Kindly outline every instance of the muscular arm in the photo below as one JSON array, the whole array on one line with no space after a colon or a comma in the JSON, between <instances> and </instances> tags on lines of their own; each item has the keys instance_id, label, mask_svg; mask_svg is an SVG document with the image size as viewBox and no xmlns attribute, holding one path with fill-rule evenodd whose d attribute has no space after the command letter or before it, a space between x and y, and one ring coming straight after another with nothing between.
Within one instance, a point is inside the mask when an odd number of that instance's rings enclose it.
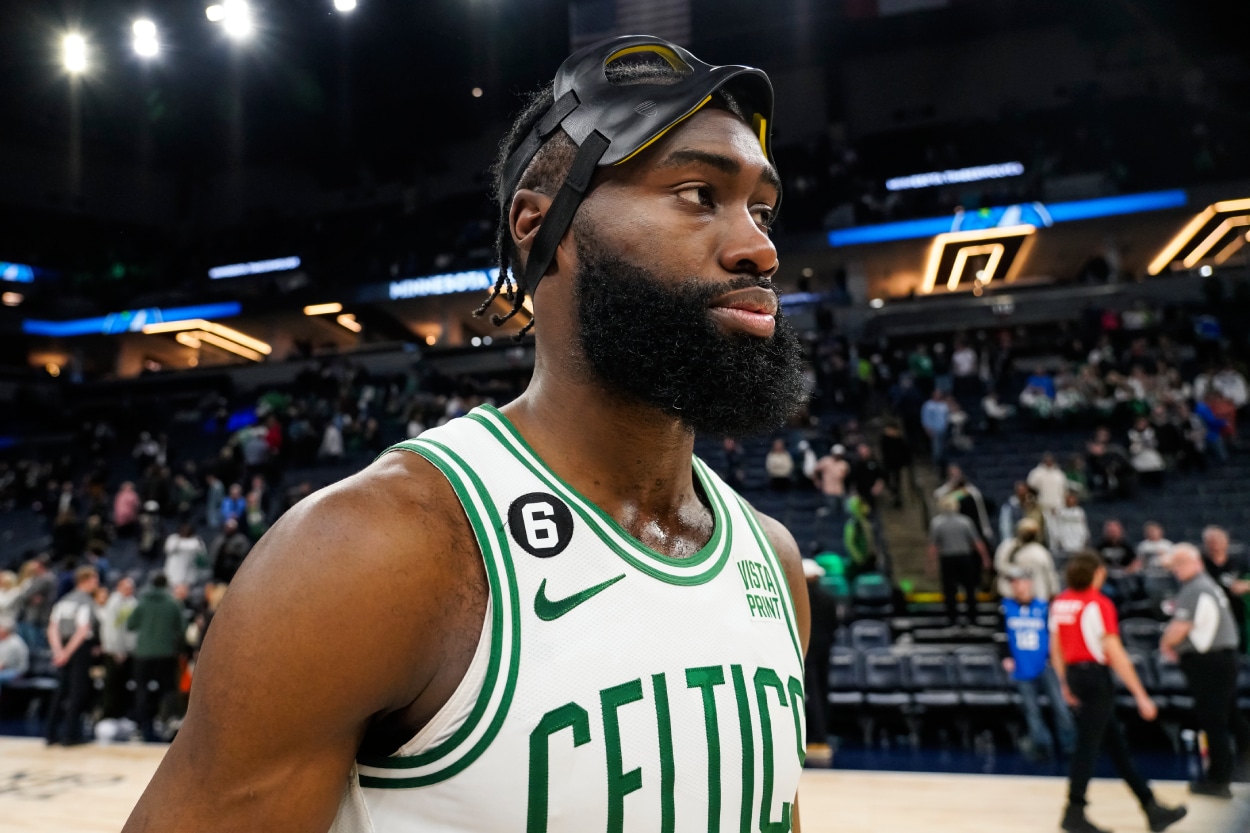
<instances>
[{"instance_id":1,"label":"muscular arm","mask_svg":"<svg viewBox=\"0 0 1250 833\"><path fill-rule=\"evenodd\" d=\"M1182 621L1174 619L1168 625L1161 637L1160 647L1162 651L1174 653L1176 648L1186 639L1193 627L1193 623L1188 621Z\"/></svg>"},{"instance_id":2,"label":"muscular arm","mask_svg":"<svg viewBox=\"0 0 1250 833\"><path fill-rule=\"evenodd\" d=\"M372 721L449 695L441 672L449 663L448 622L464 622L463 610L480 601L472 591L480 563L467 522L440 474L415 455L393 452L363 472L300 502L259 542L230 587L201 651L184 725L124 828L124 833L271 831L277 833L328 829L333 820L357 750ZM442 703L432 701L424 713L432 715Z\"/></svg>"},{"instance_id":3,"label":"muscular arm","mask_svg":"<svg viewBox=\"0 0 1250 833\"><path fill-rule=\"evenodd\" d=\"M755 514L781 563L794 605L796 620L796 627L804 656L806 656L810 637L810 613L806 579L803 571L801 554L791 533L781 523L756 511ZM796 833L801 832L798 796L796 792L793 803L792 818L792 830ZM806 739L798 739L802 744Z\"/></svg>"}]
</instances>

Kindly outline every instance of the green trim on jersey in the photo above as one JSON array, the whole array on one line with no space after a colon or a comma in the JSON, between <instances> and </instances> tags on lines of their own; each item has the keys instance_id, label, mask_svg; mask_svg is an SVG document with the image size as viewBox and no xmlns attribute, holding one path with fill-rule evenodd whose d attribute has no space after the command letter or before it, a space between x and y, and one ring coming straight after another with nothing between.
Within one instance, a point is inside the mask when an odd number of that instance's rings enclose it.
<instances>
[{"instance_id":1,"label":"green trim on jersey","mask_svg":"<svg viewBox=\"0 0 1250 833\"><path fill-rule=\"evenodd\" d=\"M785 588L785 592L778 594L782 600L782 608L801 670L805 666L804 655L802 650L796 623L797 618L792 594L778 555L754 515L754 511L748 503L739 496L738 501L758 544L769 560L769 567L777 584Z\"/></svg>"},{"instance_id":2,"label":"green trim on jersey","mask_svg":"<svg viewBox=\"0 0 1250 833\"><path fill-rule=\"evenodd\" d=\"M511 704L517 681L520 657L520 609L518 589L508 543L502 532L504 526L484 484L463 459L445 445L432 440L413 439L391 447L419 454L441 471L454 490L473 529L485 565L492 601L492 622L490 658L482 689L468 718L447 740L435 747L412 756L359 757L359 767L375 769L378 773L358 776L361 787L398 789L426 786L449 778L466 768L483 753L498 733ZM485 728L471 745L465 743L479 727L491 706L505 660L506 674L502 692ZM432 767L430 771L402 777L381 774L387 770L410 770ZM501 583L501 573L506 580L506 589Z\"/></svg>"},{"instance_id":3,"label":"green trim on jersey","mask_svg":"<svg viewBox=\"0 0 1250 833\"><path fill-rule=\"evenodd\" d=\"M556 494L566 500L607 546L635 568L653 577L671 584L690 586L706 583L720 573L732 548L732 525L728 506L715 477L697 457L692 458L693 468L709 500L714 518L714 529L710 540L692 557L674 558L655 551L639 542L612 517L553 472L529 445L503 413L488 405L482 405L465 417L483 426L534 475Z\"/></svg>"}]
</instances>

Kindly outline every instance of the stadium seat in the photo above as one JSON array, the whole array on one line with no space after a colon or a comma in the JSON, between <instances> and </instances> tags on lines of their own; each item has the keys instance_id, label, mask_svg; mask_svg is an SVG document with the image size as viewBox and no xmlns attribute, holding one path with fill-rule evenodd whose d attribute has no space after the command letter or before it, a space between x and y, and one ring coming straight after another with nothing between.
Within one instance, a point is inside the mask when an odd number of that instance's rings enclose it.
<instances>
[{"instance_id":1,"label":"stadium seat","mask_svg":"<svg viewBox=\"0 0 1250 833\"><path fill-rule=\"evenodd\" d=\"M902 708L910 705L913 699L910 693L906 658L895 654L890 648L873 648L862 652L863 679L865 690L865 702L871 706L894 708Z\"/></svg>"},{"instance_id":2,"label":"stadium seat","mask_svg":"<svg viewBox=\"0 0 1250 833\"><path fill-rule=\"evenodd\" d=\"M1168 661L1157 650L1153 656L1153 672L1156 683L1157 690L1166 696L1166 702L1160 702L1160 706L1168 705L1177 710L1186 711L1191 710L1194 706L1194 700L1189 691L1187 679L1177 663Z\"/></svg>"},{"instance_id":3,"label":"stadium seat","mask_svg":"<svg viewBox=\"0 0 1250 833\"><path fill-rule=\"evenodd\" d=\"M1153 695L1158 689L1158 684L1151 659L1152 648L1128 648L1128 654L1141 683ZM1117 706L1130 711L1136 711L1136 702L1119 677L1113 673L1113 680L1116 691L1115 699ZM1134 621L1142 620L1126 620L1124 624ZM1165 699L1158 705L1166 705ZM1150 622L1156 626L1158 623ZM1157 646L1157 638L1154 644Z\"/></svg>"},{"instance_id":4,"label":"stadium seat","mask_svg":"<svg viewBox=\"0 0 1250 833\"><path fill-rule=\"evenodd\" d=\"M949 654L942 652L924 652L910 655L911 686L913 690L913 699L916 704L925 707L948 708L960 705L961 699L957 689L958 685L953 662Z\"/></svg>"},{"instance_id":5,"label":"stadium seat","mask_svg":"<svg viewBox=\"0 0 1250 833\"><path fill-rule=\"evenodd\" d=\"M1164 626L1156 620L1143 618L1130 618L1122 621L1120 625L1121 637L1126 649L1131 653L1136 650L1148 654L1157 648Z\"/></svg>"},{"instance_id":6,"label":"stadium seat","mask_svg":"<svg viewBox=\"0 0 1250 833\"><path fill-rule=\"evenodd\" d=\"M1000 707L1012 705L1013 699L997 653L977 647L966 647L954 650L956 674L962 700L966 705L981 707Z\"/></svg>"},{"instance_id":7,"label":"stadium seat","mask_svg":"<svg viewBox=\"0 0 1250 833\"><path fill-rule=\"evenodd\" d=\"M890 627L886 622L874 619L864 619L852 623L850 627L851 635L851 646L860 651L877 648L888 648L892 642Z\"/></svg>"},{"instance_id":8,"label":"stadium seat","mask_svg":"<svg viewBox=\"0 0 1250 833\"><path fill-rule=\"evenodd\" d=\"M837 706L861 706L864 702L863 683L859 652L851 648L836 646L830 650L829 669L827 683L827 699L829 704Z\"/></svg>"},{"instance_id":9,"label":"stadium seat","mask_svg":"<svg viewBox=\"0 0 1250 833\"><path fill-rule=\"evenodd\" d=\"M857 617L880 617L892 615L893 610L893 589L885 576L878 573L868 573L856 577L852 585L852 613Z\"/></svg>"}]
</instances>

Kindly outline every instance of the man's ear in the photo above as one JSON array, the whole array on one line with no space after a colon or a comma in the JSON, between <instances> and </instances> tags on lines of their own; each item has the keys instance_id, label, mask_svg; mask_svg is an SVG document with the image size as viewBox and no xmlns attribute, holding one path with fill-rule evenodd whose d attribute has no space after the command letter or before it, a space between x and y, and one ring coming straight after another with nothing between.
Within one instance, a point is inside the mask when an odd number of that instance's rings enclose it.
<instances>
[{"instance_id":1,"label":"man's ear","mask_svg":"<svg viewBox=\"0 0 1250 833\"><path fill-rule=\"evenodd\" d=\"M532 246L552 201L551 197L531 189L521 189L514 194L509 213L509 228L512 240L518 251L521 268L527 263Z\"/></svg>"}]
</instances>

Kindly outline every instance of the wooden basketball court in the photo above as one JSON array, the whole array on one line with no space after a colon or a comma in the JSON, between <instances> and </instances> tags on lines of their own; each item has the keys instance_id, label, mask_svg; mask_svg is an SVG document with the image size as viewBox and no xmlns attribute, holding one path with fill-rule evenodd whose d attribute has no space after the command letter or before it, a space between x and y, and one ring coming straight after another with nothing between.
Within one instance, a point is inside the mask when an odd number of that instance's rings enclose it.
<instances>
[{"instance_id":1,"label":"wooden basketball court","mask_svg":"<svg viewBox=\"0 0 1250 833\"><path fill-rule=\"evenodd\" d=\"M803 833L1055 833L1066 793L1063 779L1037 777L895 773L825 770L805 772L800 791ZM117 833L165 752L164 745L89 745L68 749L46 746L38 739L0 738L0 833ZM1141 833L1148 829L1128 790L1117 781L1096 781L1091 788L1091 819L1119 833ZM1222 833L1229 804L1187 796L1183 783L1156 783L1156 792L1165 804L1188 800L1191 815L1172 829L1176 833Z\"/></svg>"}]
</instances>

